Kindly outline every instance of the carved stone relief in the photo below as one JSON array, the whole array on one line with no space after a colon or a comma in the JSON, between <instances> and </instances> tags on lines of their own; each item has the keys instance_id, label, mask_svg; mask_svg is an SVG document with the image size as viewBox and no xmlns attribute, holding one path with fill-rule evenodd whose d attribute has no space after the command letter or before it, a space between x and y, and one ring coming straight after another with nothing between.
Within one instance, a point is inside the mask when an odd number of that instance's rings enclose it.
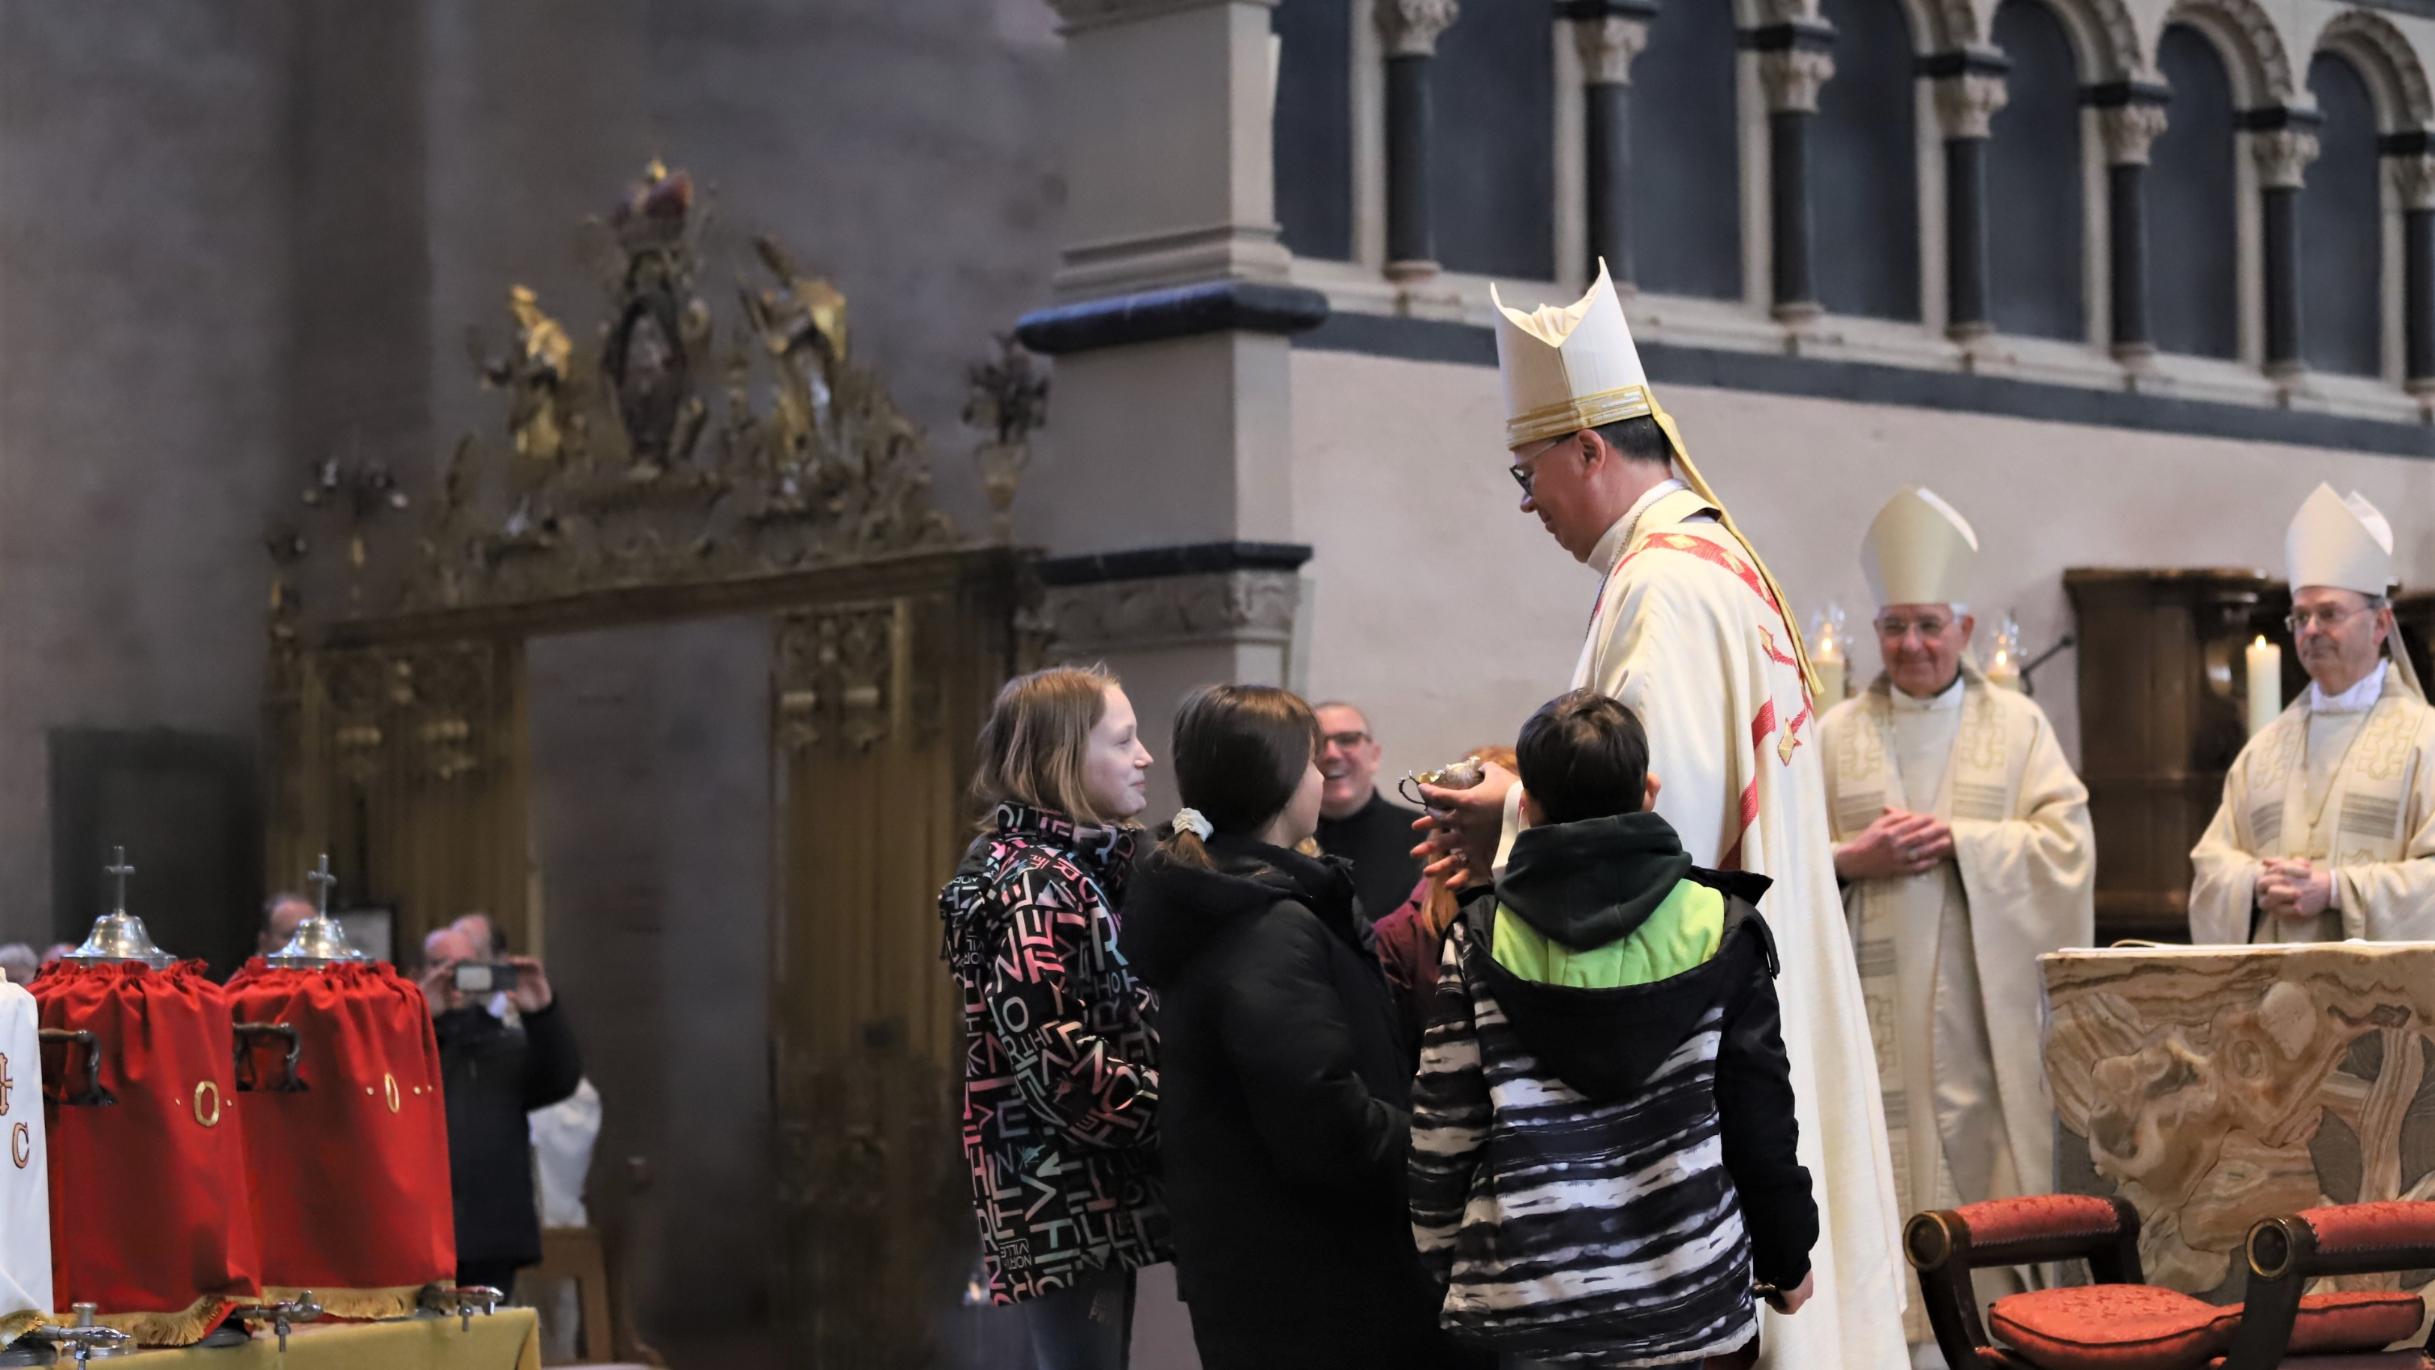
<instances>
[{"instance_id":1,"label":"carved stone relief","mask_svg":"<svg viewBox=\"0 0 2435 1370\"><path fill-rule=\"evenodd\" d=\"M2237 1292L2237 1255L2249 1226L2260 1218L2325 1203L2435 1197L2435 1100L2427 1068L2435 1053L2435 944L2314 946L2062 952L2043 959L2051 1008L2045 1067L2069 1154L2084 1144L2100 1192L2127 1197L2142 1216L2141 1255L2149 1280L2194 1293ZM2396 1288L2398 1275L2342 1280L2342 1287Z\"/></svg>"}]
</instances>

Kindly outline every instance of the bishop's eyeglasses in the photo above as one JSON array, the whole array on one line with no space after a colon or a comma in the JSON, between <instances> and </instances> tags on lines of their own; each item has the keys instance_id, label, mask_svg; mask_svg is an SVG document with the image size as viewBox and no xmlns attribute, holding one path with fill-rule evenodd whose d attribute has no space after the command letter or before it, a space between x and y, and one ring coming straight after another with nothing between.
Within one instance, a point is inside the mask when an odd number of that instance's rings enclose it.
<instances>
[{"instance_id":1,"label":"bishop's eyeglasses","mask_svg":"<svg viewBox=\"0 0 2435 1370\"><path fill-rule=\"evenodd\" d=\"M2295 610L2285 618L2284 622L2295 638L2312 624L2328 632L2335 631L2343 624L2360 614L2372 612L2372 606L2345 608L2337 606L2328 606L2312 610Z\"/></svg>"}]
</instances>

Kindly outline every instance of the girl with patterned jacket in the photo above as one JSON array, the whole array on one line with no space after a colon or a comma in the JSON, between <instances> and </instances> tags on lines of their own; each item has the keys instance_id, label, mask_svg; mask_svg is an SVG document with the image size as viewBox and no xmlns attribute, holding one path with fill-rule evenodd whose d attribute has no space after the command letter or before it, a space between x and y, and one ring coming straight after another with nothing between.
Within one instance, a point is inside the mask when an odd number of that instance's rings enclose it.
<instances>
[{"instance_id":1,"label":"girl with patterned jacket","mask_svg":"<svg viewBox=\"0 0 2435 1370\"><path fill-rule=\"evenodd\" d=\"M1149 1019L1155 1003L1116 950L1118 902L1131 867L1135 829L1126 822L1144 808L1150 754L1138 739L1134 711L1115 679L1096 669L1055 668L1013 680L1001 691L980 737L976 793L996 810L940 896L944 953L962 992L966 1033L963 1139L990 1296L1022 1308L1038 1370L1123 1370L1130 1338L1136 1269L1170 1259L1156 1147L1159 1100L1158 1039Z\"/></svg>"}]
</instances>

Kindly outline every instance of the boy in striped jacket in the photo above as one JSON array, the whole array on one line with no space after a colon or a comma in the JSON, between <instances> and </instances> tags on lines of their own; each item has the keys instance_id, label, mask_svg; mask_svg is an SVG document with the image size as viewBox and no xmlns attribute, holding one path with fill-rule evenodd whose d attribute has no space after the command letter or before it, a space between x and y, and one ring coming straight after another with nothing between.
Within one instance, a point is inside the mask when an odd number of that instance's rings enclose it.
<instances>
[{"instance_id":1,"label":"boy in striped jacket","mask_svg":"<svg viewBox=\"0 0 2435 1370\"><path fill-rule=\"evenodd\" d=\"M1447 1286L1441 1322L1461 1339L1511 1355L1570 1365L1645 1366L1693 1363L1746 1348L1758 1332L1754 1289L1789 1314L1806 1301L1819 1222L1808 1173L1795 1159L1794 1101L1779 1024L1774 943L1754 903L1769 884L1763 876L1694 869L1673 829L1649 808L1658 788L1641 723L1623 703L1580 689L1551 701L1524 725L1517 747L1527 821L1493 887L1470 898L1450 929L1413 1098L1409 1207L1424 1264Z\"/></svg>"}]
</instances>

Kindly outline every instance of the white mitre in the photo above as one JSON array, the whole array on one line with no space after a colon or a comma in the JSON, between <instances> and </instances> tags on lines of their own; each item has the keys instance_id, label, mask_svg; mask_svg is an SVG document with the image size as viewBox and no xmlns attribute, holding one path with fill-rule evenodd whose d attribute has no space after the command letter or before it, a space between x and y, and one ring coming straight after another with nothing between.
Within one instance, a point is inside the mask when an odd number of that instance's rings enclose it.
<instances>
[{"instance_id":1,"label":"white mitre","mask_svg":"<svg viewBox=\"0 0 2435 1370\"><path fill-rule=\"evenodd\" d=\"M1490 287L1500 371L1506 405L1508 450L1517 449L1538 441L1653 413L1645 371L1603 259L1591 291L1568 307L1544 305L1529 314L1503 305L1493 282Z\"/></svg>"},{"instance_id":2,"label":"white mitre","mask_svg":"<svg viewBox=\"0 0 2435 1370\"><path fill-rule=\"evenodd\" d=\"M1905 487L1883 506L1872 523L1864 540L1862 562L1865 575L1879 607L1900 604L1964 604L1969 599L1969 579L1979 552L1978 540L1969 522L1944 499L1925 487Z\"/></svg>"},{"instance_id":3,"label":"white mitre","mask_svg":"<svg viewBox=\"0 0 2435 1370\"><path fill-rule=\"evenodd\" d=\"M2345 589L2372 596L2387 595L2394 582L2394 534L2386 517L2356 491L2345 497L2322 482L2300 507L2286 534L2286 558L2289 583L2293 590L2311 586Z\"/></svg>"}]
</instances>

